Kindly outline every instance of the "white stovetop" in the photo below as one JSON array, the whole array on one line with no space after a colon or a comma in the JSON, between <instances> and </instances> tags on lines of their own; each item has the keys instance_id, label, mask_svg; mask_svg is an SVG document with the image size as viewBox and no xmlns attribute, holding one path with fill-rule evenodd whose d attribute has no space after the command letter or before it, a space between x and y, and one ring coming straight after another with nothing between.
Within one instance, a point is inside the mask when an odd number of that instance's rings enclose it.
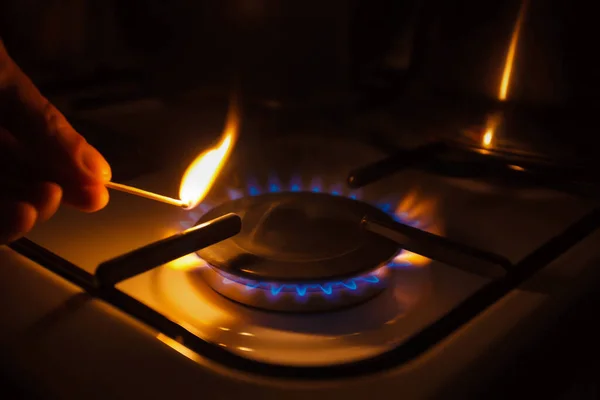
<instances>
[{"instance_id":1,"label":"white stovetop","mask_svg":"<svg viewBox=\"0 0 600 400\"><path fill-rule=\"evenodd\" d=\"M8 249L2 248L3 267L0 271L3 307L1 318L6 322L0 338L9 355L5 362L36 382L45 390L72 398L115 397L158 397L209 393L211 398L232 398L235 394L250 398L274 397L299 398L308 395L329 398L376 396L383 398L391 390L413 399L451 392L491 374L543 330L560 308L595 282L594 269L598 254L592 252L595 234L519 289L514 291L463 328L413 362L379 375L339 382L285 382L229 371L191 352L100 301L82 295L80 290ZM164 266L120 284L120 289L190 327L207 340L223 343L228 350L256 360L306 365L323 363L323 359L346 361L380 353L434 321L491 279L487 274L478 275L434 262L405 273L419 278L401 279L402 315L365 319L384 306L381 299L355 309L316 318L302 327L332 325L314 334L297 335L281 327L294 325L293 317L256 316L260 312L243 310L207 290L190 295L185 270ZM439 227L449 237L508 256L513 261L517 261L586 212L590 205L557 194L531 193L521 196L474 192L449 180L416 172L406 172L362 192L364 200L388 200L421 218L427 227ZM92 273L100 262L159 239L197 218L189 212L115 192L107 209L95 214L82 214L66 209L28 236L32 240ZM344 151L319 150L309 146L307 167L290 162L306 181L317 174L327 184L342 182L348 169L380 156L356 146L344 146ZM225 172L210 201L219 202L230 187L242 189L252 174L267 188L266 171L273 171L272 157L257 158L247 171ZM180 172L176 169L136 180L130 184L167 194L175 194ZM501 341L504 347L497 352L494 344ZM316 352L327 340L333 344ZM250 335L222 335L231 331Z\"/></svg>"}]
</instances>

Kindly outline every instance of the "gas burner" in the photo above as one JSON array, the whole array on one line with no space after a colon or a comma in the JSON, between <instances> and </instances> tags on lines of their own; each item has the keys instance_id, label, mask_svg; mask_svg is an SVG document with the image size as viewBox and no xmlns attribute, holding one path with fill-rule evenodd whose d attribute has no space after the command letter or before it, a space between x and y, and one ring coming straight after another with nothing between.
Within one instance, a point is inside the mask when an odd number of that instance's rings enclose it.
<instances>
[{"instance_id":1,"label":"gas burner","mask_svg":"<svg viewBox=\"0 0 600 400\"><path fill-rule=\"evenodd\" d=\"M266 310L284 312L306 312L329 311L359 304L379 294L386 286L390 272L388 268L384 266L363 275L336 281L286 283L251 280L224 273L211 266L201 270L204 279L213 290L229 299L245 305Z\"/></svg>"},{"instance_id":2,"label":"gas burner","mask_svg":"<svg viewBox=\"0 0 600 400\"><path fill-rule=\"evenodd\" d=\"M199 271L211 288L220 294L232 300L245 305L275 311L324 311L357 304L374 296L384 289L389 273L386 264L401 251L396 244L362 229L359 222L366 213L384 219L393 219L387 213L364 202L331 194L307 192L265 194L228 201L212 209L200 219L201 223L232 211L242 218L244 229L236 236L198 252L198 256L208 264Z\"/></svg>"}]
</instances>

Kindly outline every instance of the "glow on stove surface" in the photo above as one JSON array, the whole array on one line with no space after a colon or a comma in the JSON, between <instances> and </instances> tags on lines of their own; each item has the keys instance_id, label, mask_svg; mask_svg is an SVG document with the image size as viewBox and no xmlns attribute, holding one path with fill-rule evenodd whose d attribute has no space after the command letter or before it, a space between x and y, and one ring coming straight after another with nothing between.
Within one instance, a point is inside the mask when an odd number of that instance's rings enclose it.
<instances>
[{"instance_id":1,"label":"glow on stove surface","mask_svg":"<svg viewBox=\"0 0 600 400\"><path fill-rule=\"evenodd\" d=\"M315 295L335 301L337 294L357 294L368 285L386 284L387 289L367 302L330 312L308 315L266 312L233 302L212 290L204 280L190 278L209 266L194 254L175 261L147 276L152 283L141 288L152 288L145 298L148 303L208 341L246 358L278 364L306 366L313 365L327 365L355 361L375 356L395 346L428 322L426 312L412 312L431 292L429 259L402 250L390 263L380 268L387 273L380 283L369 274L342 281L317 283L310 285L272 285L268 282L239 281L239 277L224 277L231 280L226 286L239 285L239 289L251 297L259 290L276 300L280 296L293 296L300 304ZM416 192L385 200L374 197L372 193L348 190L343 184L327 184L323 178L303 179L296 177L283 182L274 175L265 181L249 180L243 188L232 188L224 191L225 196L216 202L212 196L213 204L206 201L194 210L187 212L181 227L186 228L195 224L202 215L225 200L268 193L313 191L348 197L375 205L401 221L431 232L442 234L436 221L436 205ZM134 285L141 280L125 282Z\"/></svg>"},{"instance_id":2,"label":"glow on stove surface","mask_svg":"<svg viewBox=\"0 0 600 400\"><path fill-rule=\"evenodd\" d=\"M153 284L143 287L152 289L144 298L147 303L179 323L202 338L245 358L283 365L310 366L327 365L356 361L378 355L403 341L428 320L419 313L413 313L418 303L430 295L429 268L407 267L398 270L387 278L388 288L370 300L354 306L310 315L290 313L266 312L233 302L212 290L202 279L190 279L191 272L185 272L169 268L156 269L150 278ZM308 290L303 300L309 299ZM319 295L326 296L319 288ZM131 279L128 284L136 284ZM296 292L290 293L298 297Z\"/></svg>"}]
</instances>

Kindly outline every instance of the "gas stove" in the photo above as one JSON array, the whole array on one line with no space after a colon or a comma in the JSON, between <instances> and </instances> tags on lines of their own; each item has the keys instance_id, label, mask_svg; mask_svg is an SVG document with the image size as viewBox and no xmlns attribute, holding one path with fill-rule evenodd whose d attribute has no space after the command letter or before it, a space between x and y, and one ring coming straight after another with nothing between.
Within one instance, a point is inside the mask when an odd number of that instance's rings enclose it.
<instances>
[{"instance_id":1,"label":"gas stove","mask_svg":"<svg viewBox=\"0 0 600 400\"><path fill-rule=\"evenodd\" d=\"M479 393L551 327L572 304L598 286L596 232L600 219L594 200L546 187L506 186L504 182L448 176L423 168L442 145L413 150L388 158L378 149L347 139L303 135L287 137L237 149L205 201L190 211L115 192L106 210L88 216L66 209L23 239L2 250L3 302L18 305L2 312L7 368L45 392L62 398L151 397L205 395L215 398L247 397L338 398L374 396L383 398L390 390L409 398L451 397ZM237 214L241 220L241 231L236 235L121 282L99 287L95 274L99 264L226 214ZM125 183L161 193L172 193L182 171L170 168Z\"/></svg>"}]
</instances>

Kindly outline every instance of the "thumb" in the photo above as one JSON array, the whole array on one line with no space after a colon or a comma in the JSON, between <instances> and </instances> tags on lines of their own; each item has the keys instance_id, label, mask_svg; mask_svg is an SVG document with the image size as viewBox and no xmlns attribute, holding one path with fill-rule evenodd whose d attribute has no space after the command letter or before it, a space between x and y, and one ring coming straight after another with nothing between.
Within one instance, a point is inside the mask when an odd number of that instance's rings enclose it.
<instances>
[{"instance_id":1,"label":"thumb","mask_svg":"<svg viewBox=\"0 0 600 400\"><path fill-rule=\"evenodd\" d=\"M65 182L71 182L75 184L87 184L102 183L110 181L112 172L109 164L99 151L89 144L71 125L59 110L50 103L46 101L42 109L35 109L33 102L25 104L29 112L38 115L42 121L42 126L39 132L22 139L30 144L34 156L39 156L51 166L55 179Z\"/></svg>"},{"instance_id":2,"label":"thumb","mask_svg":"<svg viewBox=\"0 0 600 400\"><path fill-rule=\"evenodd\" d=\"M111 170L109 164L99 152L85 141L83 137L70 125L62 113L43 96L31 81L12 60L0 41L0 105L3 113L0 117L0 122L21 142L29 149L33 150L31 156L35 157L36 164L40 164L40 159L44 161L42 167L49 170L51 177L62 183L88 184L108 181L111 177Z\"/></svg>"}]
</instances>

